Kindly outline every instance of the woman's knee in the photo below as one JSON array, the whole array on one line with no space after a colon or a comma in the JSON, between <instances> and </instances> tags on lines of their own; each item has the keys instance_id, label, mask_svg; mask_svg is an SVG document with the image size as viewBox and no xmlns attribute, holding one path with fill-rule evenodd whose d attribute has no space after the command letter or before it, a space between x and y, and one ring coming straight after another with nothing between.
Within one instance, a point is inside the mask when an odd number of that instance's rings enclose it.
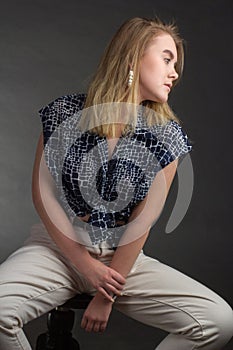
<instances>
[{"instance_id":1,"label":"woman's knee","mask_svg":"<svg viewBox=\"0 0 233 350\"><path fill-rule=\"evenodd\" d=\"M0 301L0 331L1 329L6 332L10 332L14 330L19 327L22 327L23 325L22 321L17 312L17 309L13 300L12 297L6 296L1 296ZM1 285L0 288L1 290Z\"/></svg>"},{"instance_id":2,"label":"woman's knee","mask_svg":"<svg viewBox=\"0 0 233 350\"><path fill-rule=\"evenodd\" d=\"M231 338L233 335L233 311L229 304L227 304L224 300L220 305L217 311L217 324L219 332L219 337L227 340L231 339Z\"/></svg>"},{"instance_id":3,"label":"woman's knee","mask_svg":"<svg viewBox=\"0 0 233 350\"><path fill-rule=\"evenodd\" d=\"M22 291L17 284L7 279L5 274L0 272L0 328L8 329L8 330L19 327L23 326L21 318L19 314L19 307L22 302Z\"/></svg>"},{"instance_id":4,"label":"woman's knee","mask_svg":"<svg viewBox=\"0 0 233 350\"><path fill-rule=\"evenodd\" d=\"M232 338L233 334L233 311L229 304L225 300L221 299L216 305L216 303L212 304L206 309L207 311L205 316L204 325L203 330L204 328L204 338L208 340L213 341L220 346L224 345Z\"/></svg>"}]
</instances>

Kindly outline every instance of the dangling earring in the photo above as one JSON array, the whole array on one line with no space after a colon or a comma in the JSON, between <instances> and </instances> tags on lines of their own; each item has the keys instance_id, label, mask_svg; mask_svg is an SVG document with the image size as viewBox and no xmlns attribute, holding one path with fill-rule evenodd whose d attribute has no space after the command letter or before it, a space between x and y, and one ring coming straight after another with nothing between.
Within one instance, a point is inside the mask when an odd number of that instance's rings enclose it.
<instances>
[{"instance_id":1,"label":"dangling earring","mask_svg":"<svg viewBox=\"0 0 233 350\"><path fill-rule=\"evenodd\" d=\"M128 86L130 87L131 86L133 81L134 73L132 69L130 69L129 73Z\"/></svg>"}]
</instances>

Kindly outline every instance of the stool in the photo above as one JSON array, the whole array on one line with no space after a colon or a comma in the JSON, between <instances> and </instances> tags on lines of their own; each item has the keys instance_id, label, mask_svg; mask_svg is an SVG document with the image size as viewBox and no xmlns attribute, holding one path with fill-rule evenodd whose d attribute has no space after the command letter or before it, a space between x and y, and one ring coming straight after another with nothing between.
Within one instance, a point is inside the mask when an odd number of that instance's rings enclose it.
<instances>
[{"instance_id":1,"label":"stool","mask_svg":"<svg viewBox=\"0 0 233 350\"><path fill-rule=\"evenodd\" d=\"M72 309L85 309L88 305L92 298L89 294L78 294L70 299L64 304L59 306L52 310L48 314L47 321L48 331L38 336L36 344L36 350L80 350L80 346L77 340L72 337L72 330L74 323L75 317L75 313Z\"/></svg>"}]
</instances>

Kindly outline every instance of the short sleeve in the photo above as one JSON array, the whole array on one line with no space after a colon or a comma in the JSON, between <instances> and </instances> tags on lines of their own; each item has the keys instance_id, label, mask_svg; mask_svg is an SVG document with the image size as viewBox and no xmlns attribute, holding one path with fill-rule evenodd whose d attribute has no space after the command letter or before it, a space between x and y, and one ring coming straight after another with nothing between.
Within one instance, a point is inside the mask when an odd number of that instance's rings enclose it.
<instances>
[{"instance_id":1,"label":"short sleeve","mask_svg":"<svg viewBox=\"0 0 233 350\"><path fill-rule=\"evenodd\" d=\"M43 131L44 141L44 145L46 145L50 137L63 121L64 121L70 116L74 115L79 110L83 107L85 100L85 94L69 94L71 95L66 95L58 98L51 102L47 105L40 109L38 112L41 119Z\"/></svg>"},{"instance_id":2,"label":"short sleeve","mask_svg":"<svg viewBox=\"0 0 233 350\"><path fill-rule=\"evenodd\" d=\"M38 111L41 119L44 139L44 157L49 170L57 186L59 199L61 204L69 216L73 216L72 210L68 204L64 191L63 184L63 180L64 158L68 150L66 142L69 144L69 140L72 140L71 136L77 132L73 128L69 129L69 125L75 120L75 117L83 108L87 94L73 94L60 97L49 103Z\"/></svg>"},{"instance_id":3,"label":"short sleeve","mask_svg":"<svg viewBox=\"0 0 233 350\"><path fill-rule=\"evenodd\" d=\"M193 146L191 141L188 137L186 133L180 125L176 121L172 120L167 123L166 125L161 127L157 134L157 140L158 142L157 153L156 155L161 168L167 167L166 166L176 159L184 156L192 150Z\"/></svg>"},{"instance_id":4,"label":"short sleeve","mask_svg":"<svg viewBox=\"0 0 233 350\"><path fill-rule=\"evenodd\" d=\"M51 174L55 180L57 184L61 184L61 176L63 163L64 159L63 158L66 153L67 149L64 143L68 137L65 133L64 123L68 118L72 119L75 114L82 109L85 101L85 94L73 94L60 97L51 102L47 105L39 110L39 115L41 119L44 141L44 154L46 163Z\"/></svg>"}]
</instances>

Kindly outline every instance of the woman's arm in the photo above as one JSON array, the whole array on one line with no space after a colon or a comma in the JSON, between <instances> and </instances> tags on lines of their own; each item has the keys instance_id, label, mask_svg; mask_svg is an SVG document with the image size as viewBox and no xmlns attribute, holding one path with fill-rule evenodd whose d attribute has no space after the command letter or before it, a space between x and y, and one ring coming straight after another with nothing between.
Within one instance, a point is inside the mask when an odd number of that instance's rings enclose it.
<instances>
[{"instance_id":1,"label":"woman's arm","mask_svg":"<svg viewBox=\"0 0 233 350\"><path fill-rule=\"evenodd\" d=\"M130 223L127 228L118 247L115 252L112 260L109 266L126 278L146 241L151 227L154 220L156 220L161 212L171 185L174 178L177 166L177 160L175 160L157 174L145 199L136 207L134 209L130 217ZM107 325L108 319L112 309L112 303L104 299L104 298L98 291L97 293L85 311L82 320L81 325L86 331L103 332Z\"/></svg>"},{"instance_id":2,"label":"woman's arm","mask_svg":"<svg viewBox=\"0 0 233 350\"><path fill-rule=\"evenodd\" d=\"M139 205L135 207L130 217L128 226L121 240L110 265L113 269L119 272L122 276L126 277L130 271L148 236L151 227L154 221L157 220L163 208L172 183L176 172L178 160L177 159L158 172L151 186L147 195Z\"/></svg>"},{"instance_id":3,"label":"woman's arm","mask_svg":"<svg viewBox=\"0 0 233 350\"><path fill-rule=\"evenodd\" d=\"M72 224L56 198L56 186L46 164L43 153L43 135L41 135L37 147L33 171L32 188L32 194L33 202L38 213L48 232L59 248L76 267L80 273L86 277L97 290L105 297L109 300L112 300L111 295L116 292L119 295L123 287L125 280L120 274L113 269L105 265L92 257L84 246L77 242Z\"/></svg>"}]
</instances>

